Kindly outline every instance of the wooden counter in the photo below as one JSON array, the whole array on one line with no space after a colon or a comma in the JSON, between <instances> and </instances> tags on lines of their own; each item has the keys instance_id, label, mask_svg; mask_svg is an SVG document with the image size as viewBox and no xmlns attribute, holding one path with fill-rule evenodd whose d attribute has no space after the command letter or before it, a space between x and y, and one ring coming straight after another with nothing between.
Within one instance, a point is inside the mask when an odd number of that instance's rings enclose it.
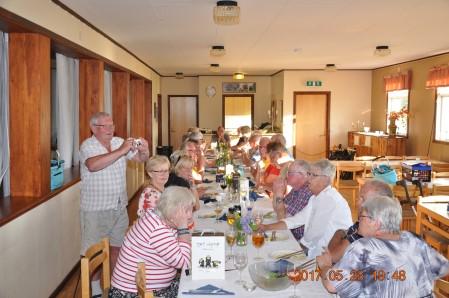
<instances>
[{"instance_id":1,"label":"wooden counter","mask_svg":"<svg viewBox=\"0 0 449 298\"><path fill-rule=\"evenodd\" d=\"M357 156L402 156L406 155L405 149L406 147L406 138L401 136L381 135L376 134L372 133L356 132L348 132L348 147L351 147L355 148Z\"/></svg>"}]
</instances>

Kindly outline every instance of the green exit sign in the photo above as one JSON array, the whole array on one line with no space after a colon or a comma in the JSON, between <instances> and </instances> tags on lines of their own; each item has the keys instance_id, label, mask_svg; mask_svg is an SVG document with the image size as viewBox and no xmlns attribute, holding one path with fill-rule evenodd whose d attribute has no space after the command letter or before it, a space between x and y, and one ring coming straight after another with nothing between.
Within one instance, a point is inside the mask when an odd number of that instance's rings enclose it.
<instances>
[{"instance_id":1,"label":"green exit sign","mask_svg":"<svg viewBox=\"0 0 449 298\"><path fill-rule=\"evenodd\" d=\"M310 87L313 86L322 86L322 81L315 81L310 80L306 81L306 86Z\"/></svg>"}]
</instances>

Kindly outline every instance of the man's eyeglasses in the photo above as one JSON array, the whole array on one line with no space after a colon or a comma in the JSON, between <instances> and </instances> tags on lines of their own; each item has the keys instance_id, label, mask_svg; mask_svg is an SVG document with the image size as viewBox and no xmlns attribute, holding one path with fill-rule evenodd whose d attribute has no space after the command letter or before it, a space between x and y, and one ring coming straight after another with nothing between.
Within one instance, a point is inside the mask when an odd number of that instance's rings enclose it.
<instances>
[{"instance_id":1,"label":"man's eyeglasses","mask_svg":"<svg viewBox=\"0 0 449 298\"><path fill-rule=\"evenodd\" d=\"M307 176L312 177L310 178L321 177L327 177L326 175L318 174L310 172L307 172Z\"/></svg>"},{"instance_id":2,"label":"man's eyeglasses","mask_svg":"<svg viewBox=\"0 0 449 298\"><path fill-rule=\"evenodd\" d=\"M374 219L370 216L366 215L359 215L358 218L359 222L362 218L368 218L372 220Z\"/></svg>"},{"instance_id":3,"label":"man's eyeglasses","mask_svg":"<svg viewBox=\"0 0 449 298\"><path fill-rule=\"evenodd\" d=\"M113 124L95 124L96 127L99 127L107 129L114 129L115 127L115 125Z\"/></svg>"}]
</instances>

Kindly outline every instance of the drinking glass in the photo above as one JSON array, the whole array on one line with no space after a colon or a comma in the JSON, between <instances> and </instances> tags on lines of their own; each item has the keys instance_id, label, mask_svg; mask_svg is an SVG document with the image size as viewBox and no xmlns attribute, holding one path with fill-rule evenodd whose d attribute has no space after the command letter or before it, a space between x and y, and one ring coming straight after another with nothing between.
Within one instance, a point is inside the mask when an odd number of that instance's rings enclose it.
<instances>
[{"instance_id":1,"label":"drinking glass","mask_svg":"<svg viewBox=\"0 0 449 298\"><path fill-rule=\"evenodd\" d=\"M228 212L227 215L227 221L228 225L232 227L234 225L235 221L235 214L230 212Z\"/></svg>"},{"instance_id":2,"label":"drinking glass","mask_svg":"<svg viewBox=\"0 0 449 298\"><path fill-rule=\"evenodd\" d=\"M256 231L252 233L252 241L253 245L257 250L257 256L253 258L255 259L253 260L263 260L263 259L259 254L260 249L264 244L264 233L260 231Z\"/></svg>"},{"instance_id":3,"label":"drinking glass","mask_svg":"<svg viewBox=\"0 0 449 298\"><path fill-rule=\"evenodd\" d=\"M219 221L219 217L222 211L223 211L223 207L221 203L217 201L215 205L215 207L214 211L216 215L216 222L218 225Z\"/></svg>"},{"instance_id":4,"label":"drinking glass","mask_svg":"<svg viewBox=\"0 0 449 298\"><path fill-rule=\"evenodd\" d=\"M234 263L235 267L239 270L239 280L235 282L242 285L245 283L242 279L242 273L243 269L247 266L248 260L246 249L242 249L242 248L236 251L234 255Z\"/></svg>"},{"instance_id":5,"label":"drinking glass","mask_svg":"<svg viewBox=\"0 0 449 298\"><path fill-rule=\"evenodd\" d=\"M294 293L291 297L290 295L289 298L300 298L300 296L297 296L296 293L296 287L299 283L301 280L301 270L293 264L288 264L287 269L287 275L294 287Z\"/></svg>"},{"instance_id":6,"label":"drinking glass","mask_svg":"<svg viewBox=\"0 0 449 298\"><path fill-rule=\"evenodd\" d=\"M233 247L236 241L236 233L234 229L230 229L226 232L225 237L226 235L226 242L227 242L229 246L231 251L229 256L227 257L232 258L233 256Z\"/></svg>"},{"instance_id":7,"label":"drinking glass","mask_svg":"<svg viewBox=\"0 0 449 298\"><path fill-rule=\"evenodd\" d=\"M220 186L223 191L224 193L227 187L227 182L225 177L223 177L220 181Z\"/></svg>"}]
</instances>

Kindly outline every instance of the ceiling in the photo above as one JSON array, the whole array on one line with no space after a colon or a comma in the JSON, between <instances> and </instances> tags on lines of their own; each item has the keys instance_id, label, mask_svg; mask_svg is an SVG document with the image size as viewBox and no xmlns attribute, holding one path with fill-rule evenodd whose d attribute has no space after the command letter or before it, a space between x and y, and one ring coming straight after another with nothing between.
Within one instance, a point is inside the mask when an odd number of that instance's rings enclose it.
<instances>
[{"instance_id":1,"label":"ceiling","mask_svg":"<svg viewBox=\"0 0 449 298\"><path fill-rule=\"evenodd\" d=\"M162 75L167 76L182 72L186 75L213 75L208 69L210 63L220 63L222 74L231 74L238 71L251 75L270 75L282 69L322 69L327 63L335 63L338 69L371 69L417 59L442 53L449 52L449 0L240 0L240 24L231 26L214 25L212 13L216 0L59 0L65 5L133 53ZM226 56L216 58L209 55L209 48L213 45L225 45ZM376 45L389 45L392 52L388 57L378 57L373 55Z\"/></svg>"}]
</instances>

